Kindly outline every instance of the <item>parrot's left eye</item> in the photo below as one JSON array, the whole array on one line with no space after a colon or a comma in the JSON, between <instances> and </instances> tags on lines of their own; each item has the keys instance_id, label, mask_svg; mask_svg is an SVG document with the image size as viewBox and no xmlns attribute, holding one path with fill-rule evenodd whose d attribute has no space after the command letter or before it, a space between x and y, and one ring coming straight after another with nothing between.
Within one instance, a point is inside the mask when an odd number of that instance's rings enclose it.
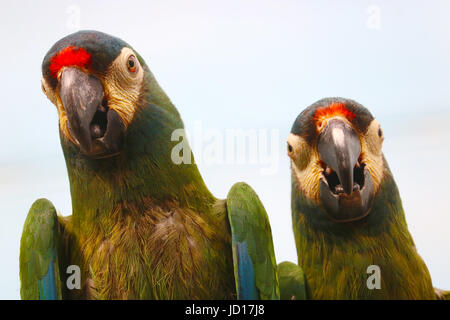
<instances>
[{"instance_id":1,"label":"parrot's left eye","mask_svg":"<svg viewBox=\"0 0 450 320\"><path fill-rule=\"evenodd\" d=\"M127 60L127 67L129 71L129 72L136 73L138 69L138 63L136 57L134 55L130 55Z\"/></svg>"},{"instance_id":2,"label":"parrot's left eye","mask_svg":"<svg viewBox=\"0 0 450 320\"><path fill-rule=\"evenodd\" d=\"M288 154L291 154L293 152L293 148L288 142L288 148L287 146L288 150Z\"/></svg>"}]
</instances>

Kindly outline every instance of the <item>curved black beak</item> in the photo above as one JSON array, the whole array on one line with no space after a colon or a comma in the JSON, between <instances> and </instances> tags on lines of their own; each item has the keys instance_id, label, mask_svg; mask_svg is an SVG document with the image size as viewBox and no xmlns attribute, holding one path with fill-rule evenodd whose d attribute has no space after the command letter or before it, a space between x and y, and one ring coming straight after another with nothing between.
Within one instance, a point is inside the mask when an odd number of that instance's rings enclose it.
<instances>
[{"instance_id":1,"label":"curved black beak","mask_svg":"<svg viewBox=\"0 0 450 320\"><path fill-rule=\"evenodd\" d=\"M100 80L93 76L85 73L77 68L68 68L63 70L60 80L59 93L60 97L66 111L69 123L69 130L72 136L78 140L81 150L86 153L90 152L92 142L90 130L90 124L99 105L101 104L104 97L104 92L102 84Z\"/></svg>"},{"instance_id":2,"label":"curved black beak","mask_svg":"<svg viewBox=\"0 0 450 320\"><path fill-rule=\"evenodd\" d=\"M372 178L364 163L358 161L361 151L361 145L360 140L356 132L346 121L339 119L330 119L320 134L318 140L318 150L320 158L327 165L320 179L320 195L321 201L327 213L332 220L338 222L347 222L359 220L366 216L370 211L374 197L374 187Z\"/></svg>"},{"instance_id":3,"label":"curved black beak","mask_svg":"<svg viewBox=\"0 0 450 320\"><path fill-rule=\"evenodd\" d=\"M354 177L354 168L361 152L361 144L358 136L351 126L342 120L338 119L332 119L327 124L319 136L318 149L321 160L325 162L330 167L335 171L346 194L350 195L353 191Z\"/></svg>"},{"instance_id":4,"label":"curved black beak","mask_svg":"<svg viewBox=\"0 0 450 320\"><path fill-rule=\"evenodd\" d=\"M113 110L109 109L104 105L105 97L103 86L100 80L95 76L88 74L77 68L73 67L63 69L59 83L59 95L68 117L68 128L70 133L77 141L82 152L87 155L95 157L103 157L116 154L120 149L125 128L117 113Z\"/></svg>"}]
</instances>

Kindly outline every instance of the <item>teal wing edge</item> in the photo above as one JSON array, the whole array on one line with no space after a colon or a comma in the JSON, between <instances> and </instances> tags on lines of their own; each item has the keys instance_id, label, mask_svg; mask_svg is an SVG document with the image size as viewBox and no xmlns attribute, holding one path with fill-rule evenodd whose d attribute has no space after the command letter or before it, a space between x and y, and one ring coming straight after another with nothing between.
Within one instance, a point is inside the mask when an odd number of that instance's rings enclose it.
<instances>
[{"instance_id":1,"label":"teal wing edge","mask_svg":"<svg viewBox=\"0 0 450 320\"><path fill-rule=\"evenodd\" d=\"M280 300L307 300L306 287L305 276L303 271L301 267L292 262L284 261L278 265L279 284L280 292Z\"/></svg>"},{"instance_id":2,"label":"teal wing edge","mask_svg":"<svg viewBox=\"0 0 450 320\"><path fill-rule=\"evenodd\" d=\"M55 208L51 202L45 199L40 199L35 201L29 211L25 222L20 244L20 255L19 259L21 288L21 298L25 300L57 300L62 299L61 283L59 270L58 251L58 246L60 239L60 226Z\"/></svg>"},{"instance_id":3,"label":"teal wing edge","mask_svg":"<svg viewBox=\"0 0 450 320\"><path fill-rule=\"evenodd\" d=\"M274 251L271 228L267 214L258 196L250 186L241 182L234 184L227 196L227 213L231 229L234 270L237 294L237 298L241 300L278 300L280 296L278 282L277 266Z\"/></svg>"}]
</instances>

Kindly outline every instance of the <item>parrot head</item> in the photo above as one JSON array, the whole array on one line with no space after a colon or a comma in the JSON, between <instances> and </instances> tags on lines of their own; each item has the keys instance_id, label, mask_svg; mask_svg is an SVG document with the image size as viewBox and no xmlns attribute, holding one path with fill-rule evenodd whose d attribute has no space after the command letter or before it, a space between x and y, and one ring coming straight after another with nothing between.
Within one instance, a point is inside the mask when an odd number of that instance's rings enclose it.
<instances>
[{"instance_id":1,"label":"parrot head","mask_svg":"<svg viewBox=\"0 0 450 320\"><path fill-rule=\"evenodd\" d=\"M354 101L341 98L325 98L308 107L299 115L294 123L288 138L288 154L291 160L293 184L308 202L321 208L328 218L335 222L348 222L360 220L370 214L376 194L385 175L389 171L382 152L383 133L379 123L366 108Z\"/></svg>"},{"instance_id":2,"label":"parrot head","mask_svg":"<svg viewBox=\"0 0 450 320\"><path fill-rule=\"evenodd\" d=\"M181 132L178 139L174 138L174 134L184 130L184 125L179 112L159 85L151 71L142 58L132 47L122 40L99 31L80 31L69 35L56 42L50 49L44 58L42 65L42 91L56 107L59 118L59 133L70 181L73 203L88 205L87 197L92 205L97 205L98 199L107 196L109 203L124 201L140 201L149 197L163 201L176 198L181 203L192 201L192 193L213 199L200 175L186 137ZM173 155L177 156L182 153L184 162L174 161Z\"/></svg>"},{"instance_id":3,"label":"parrot head","mask_svg":"<svg viewBox=\"0 0 450 320\"><path fill-rule=\"evenodd\" d=\"M125 132L132 121L136 110L142 102L142 93L145 88L144 84L147 68L144 62L131 47L121 40L103 33L94 31L80 31L64 38L55 43L45 56L42 66L42 89L45 94L56 107L58 112L60 133L86 156L94 158L102 158L111 157L120 153L123 145Z\"/></svg>"}]
</instances>

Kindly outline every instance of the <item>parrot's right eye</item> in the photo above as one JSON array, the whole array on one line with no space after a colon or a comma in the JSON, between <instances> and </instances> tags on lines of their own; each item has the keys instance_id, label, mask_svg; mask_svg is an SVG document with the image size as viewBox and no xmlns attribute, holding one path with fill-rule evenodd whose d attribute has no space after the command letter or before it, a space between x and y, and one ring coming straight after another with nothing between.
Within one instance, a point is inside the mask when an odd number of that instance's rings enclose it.
<instances>
[{"instance_id":1,"label":"parrot's right eye","mask_svg":"<svg viewBox=\"0 0 450 320\"><path fill-rule=\"evenodd\" d=\"M129 71L129 72L136 73L138 69L138 65L136 57L134 55L130 55L127 60L127 67Z\"/></svg>"}]
</instances>

